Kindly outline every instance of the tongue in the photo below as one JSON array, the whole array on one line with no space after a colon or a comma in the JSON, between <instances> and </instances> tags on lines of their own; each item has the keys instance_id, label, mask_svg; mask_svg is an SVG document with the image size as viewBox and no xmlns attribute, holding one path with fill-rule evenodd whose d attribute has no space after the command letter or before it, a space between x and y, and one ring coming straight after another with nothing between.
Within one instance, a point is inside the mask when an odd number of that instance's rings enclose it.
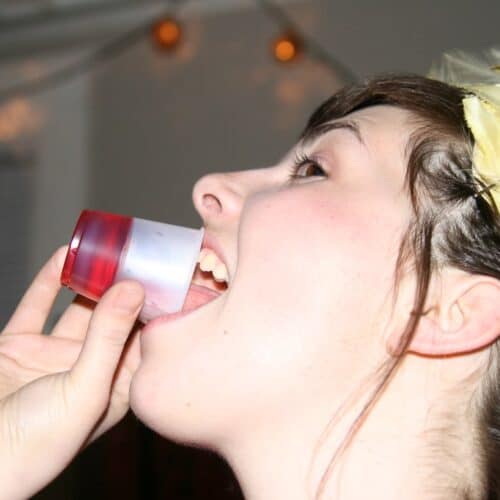
<instances>
[{"instance_id":1,"label":"tongue","mask_svg":"<svg viewBox=\"0 0 500 500\"><path fill-rule=\"evenodd\" d=\"M183 312L189 311L197 308L213 300L218 297L220 293L216 291L210 289L199 285L191 284L185 301L183 306L182 311Z\"/></svg>"}]
</instances>

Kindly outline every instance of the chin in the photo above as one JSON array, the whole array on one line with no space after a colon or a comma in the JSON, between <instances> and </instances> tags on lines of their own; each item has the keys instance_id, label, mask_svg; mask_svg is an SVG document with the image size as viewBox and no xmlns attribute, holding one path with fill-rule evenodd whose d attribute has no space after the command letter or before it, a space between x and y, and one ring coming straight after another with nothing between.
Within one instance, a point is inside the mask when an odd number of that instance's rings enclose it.
<instances>
[{"instance_id":1,"label":"chin","mask_svg":"<svg viewBox=\"0 0 500 500\"><path fill-rule=\"evenodd\" d=\"M182 445L213 450L217 451L214 436L210 431L209 426L210 420L196 411L195 405L183 403L173 393L170 398L162 389L158 381L148 375L147 367L139 367L132 380L130 391L130 407L139 420L151 429L165 438Z\"/></svg>"},{"instance_id":2,"label":"chin","mask_svg":"<svg viewBox=\"0 0 500 500\"><path fill-rule=\"evenodd\" d=\"M159 394L154 389L155 385L147 383L147 375L141 364L132 379L129 394L130 406L135 415L144 423L155 430L157 430L158 425L155 421L155 414L159 414L159 410L156 407Z\"/></svg>"}]
</instances>

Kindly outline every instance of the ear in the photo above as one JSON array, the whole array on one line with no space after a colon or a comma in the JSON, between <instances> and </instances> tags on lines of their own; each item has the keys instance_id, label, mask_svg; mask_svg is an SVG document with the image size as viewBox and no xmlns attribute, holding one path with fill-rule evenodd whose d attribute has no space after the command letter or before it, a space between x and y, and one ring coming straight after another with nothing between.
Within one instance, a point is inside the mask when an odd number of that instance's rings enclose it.
<instances>
[{"instance_id":1,"label":"ear","mask_svg":"<svg viewBox=\"0 0 500 500\"><path fill-rule=\"evenodd\" d=\"M465 353L483 348L495 341L500 334L500 281L486 276L461 273L448 273L441 282L439 296L433 294L436 301L427 314L422 315L409 347L408 351L424 355L449 355Z\"/></svg>"}]
</instances>

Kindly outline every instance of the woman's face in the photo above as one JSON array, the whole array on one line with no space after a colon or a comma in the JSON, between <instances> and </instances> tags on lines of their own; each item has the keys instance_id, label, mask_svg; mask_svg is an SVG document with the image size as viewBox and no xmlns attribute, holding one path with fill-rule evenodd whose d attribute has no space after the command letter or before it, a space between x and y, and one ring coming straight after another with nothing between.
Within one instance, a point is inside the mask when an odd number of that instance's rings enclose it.
<instances>
[{"instance_id":1,"label":"woman's face","mask_svg":"<svg viewBox=\"0 0 500 500\"><path fill-rule=\"evenodd\" d=\"M332 123L354 122L359 129L360 137L350 128L338 126L304 145L299 143L276 165L266 168L203 176L195 185L192 198L208 232L218 243L229 272L229 287L220 297L179 319L151 328L141 336L142 359L131 388L132 409L147 425L168 438L196 445L221 448L272 426L283 426L292 418L323 420L386 354L385 336L392 305L390 299L395 265L401 239L412 209L403 187L406 162L404 151L411 129L408 112L392 106L377 106L357 111ZM304 178L288 180L296 154L312 157L324 171L308 162L297 172Z\"/></svg>"}]
</instances>

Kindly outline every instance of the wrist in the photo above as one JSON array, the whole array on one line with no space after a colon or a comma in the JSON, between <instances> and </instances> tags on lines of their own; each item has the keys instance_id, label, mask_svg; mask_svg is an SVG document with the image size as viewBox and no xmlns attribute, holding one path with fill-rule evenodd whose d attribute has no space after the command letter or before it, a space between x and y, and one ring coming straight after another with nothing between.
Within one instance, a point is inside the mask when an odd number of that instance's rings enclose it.
<instances>
[{"instance_id":1,"label":"wrist","mask_svg":"<svg viewBox=\"0 0 500 500\"><path fill-rule=\"evenodd\" d=\"M13 418L16 402L15 393L0 400L0 484L2 485L0 489L0 500L11 500L24 499L29 497L36 493L36 490L30 486L32 480L26 474L27 468L22 456L22 450L20 445L22 438L22 430L16 427Z\"/></svg>"}]
</instances>

